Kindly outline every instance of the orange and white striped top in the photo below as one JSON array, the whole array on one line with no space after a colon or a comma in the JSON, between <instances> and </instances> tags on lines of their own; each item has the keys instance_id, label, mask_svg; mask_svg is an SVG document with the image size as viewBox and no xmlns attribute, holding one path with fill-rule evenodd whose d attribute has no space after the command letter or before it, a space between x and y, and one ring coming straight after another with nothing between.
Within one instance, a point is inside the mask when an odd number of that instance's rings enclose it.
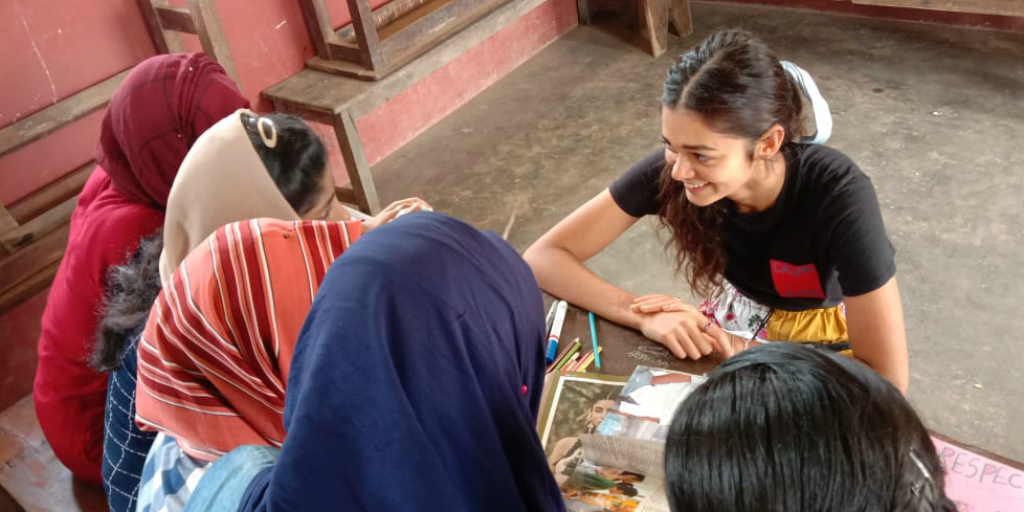
<instances>
[{"instance_id":1,"label":"orange and white striped top","mask_svg":"<svg viewBox=\"0 0 1024 512\"><path fill-rule=\"evenodd\" d=\"M161 431L173 437L188 455L211 462L235 447L247 444L281 446L284 440L283 416L286 384L296 340L322 280L333 262L362 234L359 221L334 222L255 219L223 225L181 263L156 300L139 344L139 355L136 422L145 431Z\"/></svg>"}]
</instances>

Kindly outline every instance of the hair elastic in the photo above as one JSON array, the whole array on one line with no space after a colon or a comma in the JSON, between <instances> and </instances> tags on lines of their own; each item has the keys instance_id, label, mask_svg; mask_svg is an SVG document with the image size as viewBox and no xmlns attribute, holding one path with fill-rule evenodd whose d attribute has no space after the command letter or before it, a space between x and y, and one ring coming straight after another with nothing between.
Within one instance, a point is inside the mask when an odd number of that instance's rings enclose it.
<instances>
[{"instance_id":1,"label":"hair elastic","mask_svg":"<svg viewBox=\"0 0 1024 512\"><path fill-rule=\"evenodd\" d=\"M259 134L265 146L272 149L272 148L276 147L278 138L276 129L271 119L264 117L260 117L257 122L257 126ZM265 123L269 127L270 135L269 138L264 127Z\"/></svg>"}]
</instances>

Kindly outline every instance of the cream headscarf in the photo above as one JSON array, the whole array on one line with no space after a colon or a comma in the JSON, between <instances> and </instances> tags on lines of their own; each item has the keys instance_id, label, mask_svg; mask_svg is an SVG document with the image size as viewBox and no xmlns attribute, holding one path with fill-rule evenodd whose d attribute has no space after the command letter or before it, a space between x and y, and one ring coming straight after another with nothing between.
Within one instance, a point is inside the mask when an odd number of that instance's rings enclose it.
<instances>
[{"instance_id":1,"label":"cream headscarf","mask_svg":"<svg viewBox=\"0 0 1024 512\"><path fill-rule=\"evenodd\" d=\"M282 220L299 220L300 216L290 205L276 185L252 145L242 123L241 114L258 115L241 108L215 124L199 137L184 159L171 188L167 203L163 237L164 245L160 260L160 274L162 282L167 282L177 267L193 249L220 227L229 223L255 218L270 218Z\"/></svg>"}]
</instances>

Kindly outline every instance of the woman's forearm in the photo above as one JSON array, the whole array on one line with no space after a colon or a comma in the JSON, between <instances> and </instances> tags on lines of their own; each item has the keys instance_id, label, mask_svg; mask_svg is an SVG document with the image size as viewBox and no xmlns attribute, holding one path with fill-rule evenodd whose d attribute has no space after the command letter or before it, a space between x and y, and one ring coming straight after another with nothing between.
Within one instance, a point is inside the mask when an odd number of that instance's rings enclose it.
<instances>
[{"instance_id":1,"label":"woman's forearm","mask_svg":"<svg viewBox=\"0 0 1024 512\"><path fill-rule=\"evenodd\" d=\"M592 311L603 318L634 329L639 329L639 315L631 311L629 307L636 295L612 285L595 274L568 251L553 247L535 246L529 249L524 256L529 263L541 288L548 293L584 309Z\"/></svg>"}]
</instances>

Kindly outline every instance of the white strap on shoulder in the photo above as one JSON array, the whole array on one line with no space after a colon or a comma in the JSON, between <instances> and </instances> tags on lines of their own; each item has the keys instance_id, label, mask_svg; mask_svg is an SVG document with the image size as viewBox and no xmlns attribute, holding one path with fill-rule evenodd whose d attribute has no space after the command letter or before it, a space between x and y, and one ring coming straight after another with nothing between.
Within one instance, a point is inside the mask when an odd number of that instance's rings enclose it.
<instances>
[{"instance_id":1,"label":"white strap on shoulder","mask_svg":"<svg viewBox=\"0 0 1024 512\"><path fill-rule=\"evenodd\" d=\"M828 103L821 94L814 80L809 73L792 62L786 61L781 61L781 65L799 87L804 96L811 102L816 128L816 133L802 138L802 142L812 144L823 144L831 137L832 125L832 119Z\"/></svg>"}]
</instances>

